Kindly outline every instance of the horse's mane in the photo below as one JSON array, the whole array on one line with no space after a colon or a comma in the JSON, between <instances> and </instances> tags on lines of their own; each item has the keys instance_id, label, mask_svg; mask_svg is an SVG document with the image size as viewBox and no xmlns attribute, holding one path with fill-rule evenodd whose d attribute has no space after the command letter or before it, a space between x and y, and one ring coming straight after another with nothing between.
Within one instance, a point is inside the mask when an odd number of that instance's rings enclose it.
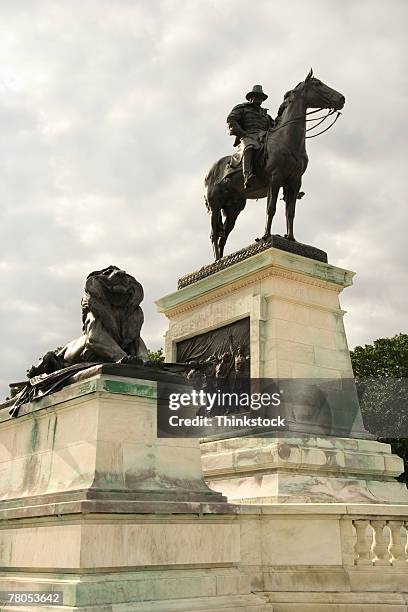
<instances>
[{"instance_id":1,"label":"horse's mane","mask_svg":"<svg viewBox=\"0 0 408 612\"><path fill-rule=\"evenodd\" d=\"M277 127L280 123L283 112L287 106L293 93L298 87L302 85L302 82L300 82L292 89L287 91L284 95L283 101L282 102L278 110L278 112L275 121L275 127Z\"/></svg>"}]
</instances>

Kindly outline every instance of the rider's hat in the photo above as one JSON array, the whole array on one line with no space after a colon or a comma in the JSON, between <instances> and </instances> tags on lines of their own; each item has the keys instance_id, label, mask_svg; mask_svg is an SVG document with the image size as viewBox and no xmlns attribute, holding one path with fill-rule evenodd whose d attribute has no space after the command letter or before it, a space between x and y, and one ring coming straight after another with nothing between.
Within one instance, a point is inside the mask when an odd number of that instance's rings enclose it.
<instances>
[{"instance_id":1,"label":"rider's hat","mask_svg":"<svg viewBox=\"0 0 408 612\"><path fill-rule=\"evenodd\" d=\"M265 100L269 97L263 92L262 86L260 85L254 85L251 91L249 91L246 95L246 99L249 100L252 94L256 93L257 94L261 94L263 98L263 100Z\"/></svg>"}]
</instances>

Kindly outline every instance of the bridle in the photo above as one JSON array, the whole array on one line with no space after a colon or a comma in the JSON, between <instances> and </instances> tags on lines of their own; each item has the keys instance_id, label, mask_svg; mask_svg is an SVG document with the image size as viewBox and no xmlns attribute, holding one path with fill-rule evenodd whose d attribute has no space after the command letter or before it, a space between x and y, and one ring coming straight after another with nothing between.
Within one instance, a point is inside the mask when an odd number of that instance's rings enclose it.
<instances>
[{"instance_id":1,"label":"bridle","mask_svg":"<svg viewBox=\"0 0 408 612\"><path fill-rule=\"evenodd\" d=\"M320 121L316 125L312 126L305 131L308 132L315 129L324 122L327 118L331 116L335 113L337 113L336 116L330 125L323 130L317 133L310 136L305 136L306 139L316 137L326 132L335 124L339 117L342 113L339 111L329 107L326 115L322 118L318 117L319 118L306 119L306 121ZM330 105L331 101L325 94L321 94L324 100ZM314 111L307 112L306 115L312 114L318 112L323 109L318 109Z\"/></svg>"},{"instance_id":2,"label":"bridle","mask_svg":"<svg viewBox=\"0 0 408 612\"><path fill-rule=\"evenodd\" d=\"M329 107L327 114L322 117L312 118L306 119L306 122L318 121L318 123L306 129L306 133L315 129L324 122L327 118L331 116L335 113L337 113L332 123L323 130L315 134L309 136L305 136L306 139L314 138L326 132L335 124L339 117L342 113L339 111ZM275 132L289 124L298 121L299 119L303 119L303 115L289 120L280 125L279 124L276 128L272 128L274 133ZM311 111L306 112L306 116L314 114L324 110L322 107ZM322 93L322 96L326 102L331 103L330 99ZM268 128L268 133L270 130Z\"/></svg>"}]
</instances>

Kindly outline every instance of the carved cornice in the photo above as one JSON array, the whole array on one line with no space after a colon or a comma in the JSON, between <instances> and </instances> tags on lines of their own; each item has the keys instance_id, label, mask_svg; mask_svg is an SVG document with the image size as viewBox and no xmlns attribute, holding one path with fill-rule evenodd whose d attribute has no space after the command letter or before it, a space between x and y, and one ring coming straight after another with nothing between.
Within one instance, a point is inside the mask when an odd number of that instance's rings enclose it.
<instances>
[{"instance_id":1,"label":"carved cornice","mask_svg":"<svg viewBox=\"0 0 408 612\"><path fill-rule=\"evenodd\" d=\"M327 253L315 247L301 243L295 242L278 235L272 235L268 241L263 241L255 242L248 246L238 251L224 257L219 260L207 265L196 271L188 274L180 278L178 282L178 290L186 287L215 273L225 269L248 258L272 247L277 248L286 252L302 256L317 261L327 263Z\"/></svg>"},{"instance_id":2,"label":"carved cornice","mask_svg":"<svg viewBox=\"0 0 408 612\"><path fill-rule=\"evenodd\" d=\"M205 293L181 304L165 311L165 315L170 319L175 317L188 311L193 310L199 306L213 302L222 297L236 292L245 287L269 277L274 277L285 278L299 283L303 285L307 285L325 289L339 294L343 288L335 284L308 276L286 270L277 266L272 266L264 270L257 271L245 277L230 283L219 288ZM339 313L343 312L339 310Z\"/></svg>"}]
</instances>

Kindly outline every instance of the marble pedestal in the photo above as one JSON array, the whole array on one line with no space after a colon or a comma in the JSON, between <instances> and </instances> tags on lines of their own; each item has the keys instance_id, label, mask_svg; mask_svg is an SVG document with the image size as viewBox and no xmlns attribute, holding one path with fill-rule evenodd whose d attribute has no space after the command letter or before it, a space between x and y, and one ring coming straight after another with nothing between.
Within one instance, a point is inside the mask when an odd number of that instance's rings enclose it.
<instances>
[{"instance_id":1,"label":"marble pedestal","mask_svg":"<svg viewBox=\"0 0 408 612\"><path fill-rule=\"evenodd\" d=\"M47 504L81 502L98 504L99 511L116 503L136 509L146 501L174 503L176 508L189 503L222 503L226 501L222 496L210 490L203 480L198 440L157 438L157 419L156 408L157 382L148 378L153 371L138 367L139 379L127 376L135 367L105 364L72 378L81 379L59 392L30 404L23 405L17 419L10 418L7 408L0 411L0 509L30 507ZM172 375L157 371L157 376L172 381Z\"/></svg>"},{"instance_id":2,"label":"marble pedestal","mask_svg":"<svg viewBox=\"0 0 408 612\"><path fill-rule=\"evenodd\" d=\"M274 248L269 248L223 268L222 261L216 264L217 271L201 278L202 272L190 275L195 281L157 301L158 309L170 320L165 342L167 361L175 361L178 342L224 326L244 318L250 318L250 365L252 378L279 379L327 379L340 382L353 376L343 319L345 311L340 308L339 294L352 283L353 272L293 253ZM202 444L204 474L211 487L227 496L230 501L242 503L354 502L373 503L408 503L408 489L394 478L403 472L403 461L391 453L390 446L373 441L364 428L357 402L357 409L350 410L348 434L323 435L320 429L313 430L312 423L304 431L298 422L284 438L237 438L215 441L205 440ZM233 262L236 258L232 255L227 261ZM343 414L338 414L340 423Z\"/></svg>"},{"instance_id":3,"label":"marble pedestal","mask_svg":"<svg viewBox=\"0 0 408 612\"><path fill-rule=\"evenodd\" d=\"M157 612L222 610L264 612L263 601L251 593L249 579L239 571L239 529L232 509L223 496L209 489L203 478L198 440L158 439L156 432L156 381L148 379L149 371L139 368L139 378L129 377L129 368L118 366L99 366L65 389L21 408L18 418L10 419L7 407L0 411L0 591L62 591L64 605L57 609L99 612L115 610L135 610ZM0 610L26 610L25 606L4 606ZM43 606L30 606L30 610L48 610Z\"/></svg>"},{"instance_id":4,"label":"marble pedestal","mask_svg":"<svg viewBox=\"0 0 408 612\"><path fill-rule=\"evenodd\" d=\"M328 264L274 248L266 250L216 272L158 300L157 307L169 320L169 327L165 337L165 352L167 361L175 361L177 356L177 342L223 326L246 317L250 318L250 358L252 378L332 378L353 376L343 321L344 312L339 305L339 295L343 289L351 285L354 273Z\"/></svg>"}]
</instances>

